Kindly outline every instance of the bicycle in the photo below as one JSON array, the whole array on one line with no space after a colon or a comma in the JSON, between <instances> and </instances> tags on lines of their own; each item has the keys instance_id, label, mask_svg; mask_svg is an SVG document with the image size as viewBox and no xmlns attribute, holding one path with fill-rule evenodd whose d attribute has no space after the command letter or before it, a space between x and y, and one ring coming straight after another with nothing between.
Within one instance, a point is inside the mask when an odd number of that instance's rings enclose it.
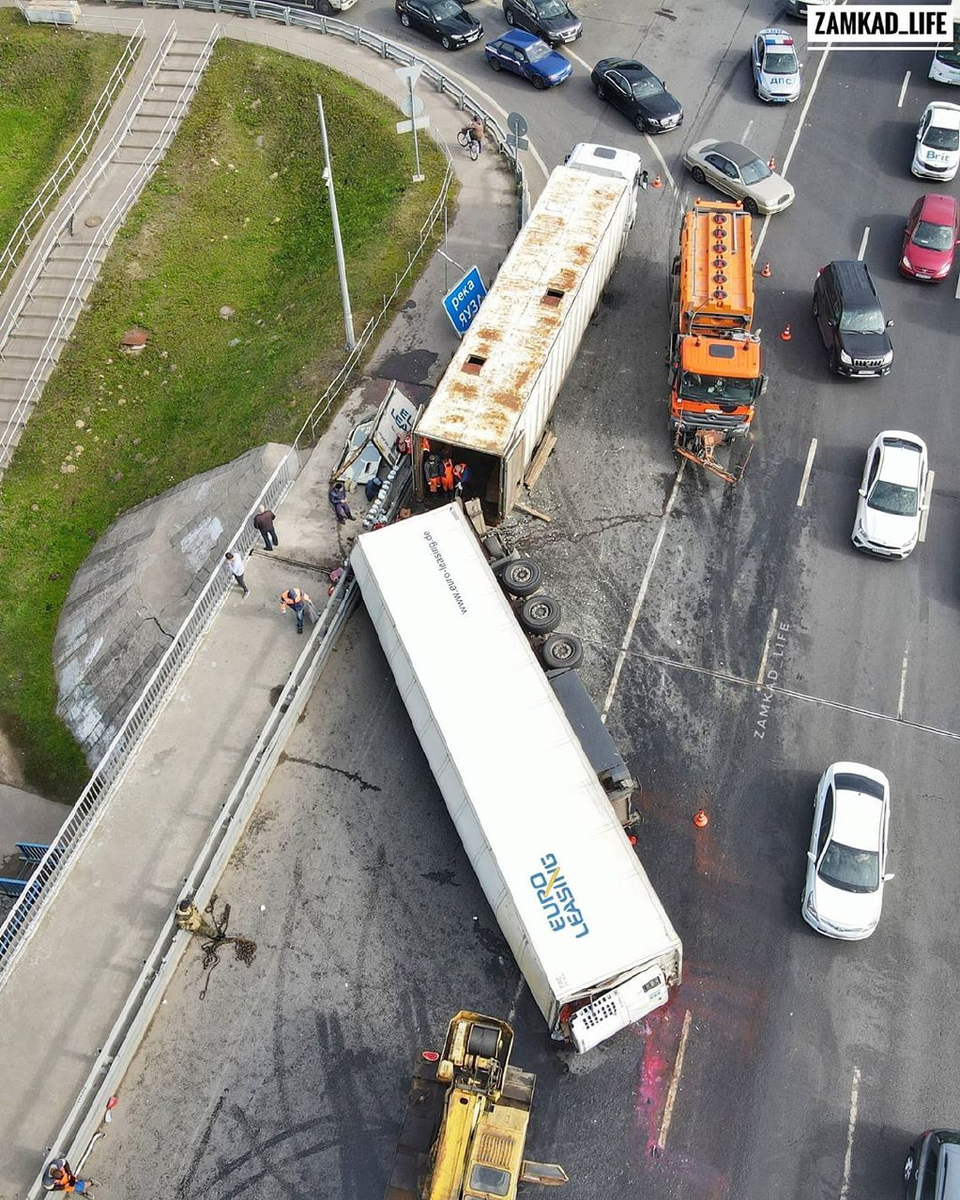
<instances>
[{"instance_id":1,"label":"bicycle","mask_svg":"<svg viewBox=\"0 0 960 1200\"><path fill-rule=\"evenodd\" d=\"M460 130L457 136L458 144L467 150L472 160L475 161L479 158L482 148L481 142L472 135L471 127L467 126Z\"/></svg>"}]
</instances>

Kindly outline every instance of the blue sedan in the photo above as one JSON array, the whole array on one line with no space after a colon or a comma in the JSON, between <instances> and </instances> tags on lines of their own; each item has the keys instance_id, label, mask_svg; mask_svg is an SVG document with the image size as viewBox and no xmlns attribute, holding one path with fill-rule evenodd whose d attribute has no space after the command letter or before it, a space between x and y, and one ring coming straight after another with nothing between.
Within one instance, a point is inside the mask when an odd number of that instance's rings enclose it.
<instances>
[{"instance_id":1,"label":"blue sedan","mask_svg":"<svg viewBox=\"0 0 960 1200\"><path fill-rule=\"evenodd\" d=\"M542 89L560 84L572 73L572 66L569 61L536 36L520 29L513 30L485 45L485 56L493 69L511 71L530 81L536 89Z\"/></svg>"}]
</instances>

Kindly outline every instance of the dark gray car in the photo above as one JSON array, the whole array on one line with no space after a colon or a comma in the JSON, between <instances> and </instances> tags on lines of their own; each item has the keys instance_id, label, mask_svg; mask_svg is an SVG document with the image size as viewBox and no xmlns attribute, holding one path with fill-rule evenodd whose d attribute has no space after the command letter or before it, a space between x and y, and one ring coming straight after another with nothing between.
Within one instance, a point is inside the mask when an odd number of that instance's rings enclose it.
<instances>
[{"instance_id":1,"label":"dark gray car","mask_svg":"<svg viewBox=\"0 0 960 1200\"><path fill-rule=\"evenodd\" d=\"M508 24L529 31L551 45L573 42L582 35L582 22L563 0L503 0L503 12Z\"/></svg>"}]
</instances>

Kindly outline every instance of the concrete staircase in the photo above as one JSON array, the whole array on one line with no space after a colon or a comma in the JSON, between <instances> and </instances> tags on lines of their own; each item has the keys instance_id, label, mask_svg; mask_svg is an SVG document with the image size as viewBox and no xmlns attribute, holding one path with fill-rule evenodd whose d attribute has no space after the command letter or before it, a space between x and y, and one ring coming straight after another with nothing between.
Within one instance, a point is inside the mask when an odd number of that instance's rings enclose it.
<instances>
[{"instance_id":1,"label":"concrete staircase","mask_svg":"<svg viewBox=\"0 0 960 1200\"><path fill-rule=\"evenodd\" d=\"M145 46L142 57L150 60L127 84L116 103L121 119L111 128L105 128L89 160L49 219L0 302L0 474L7 466L24 427L97 280L111 242L169 146L196 90L220 32L219 25L208 38L183 37L172 24L161 42Z\"/></svg>"}]
</instances>

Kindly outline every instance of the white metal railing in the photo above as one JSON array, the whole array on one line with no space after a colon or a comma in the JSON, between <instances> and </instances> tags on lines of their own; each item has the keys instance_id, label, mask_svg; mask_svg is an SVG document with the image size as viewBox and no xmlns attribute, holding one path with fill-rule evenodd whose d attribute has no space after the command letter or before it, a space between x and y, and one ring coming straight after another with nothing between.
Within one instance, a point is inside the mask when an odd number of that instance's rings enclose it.
<instances>
[{"instance_id":1,"label":"white metal railing","mask_svg":"<svg viewBox=\"0 0 960 1200\"><path fill-rule=\"evenodd\" d=\"M8 465L19 432L32 406L41 394L46 378L55 363L83 305L88 289L98 276L103 254L161 160L174 135L222 30L221 25L216 25L181 90L154 144L109 209L77 270L76 274L5 429L0 437L0 472ZM64 212L65 222L59 226L58 235L69 225L87 188L83 193L73 198ZM125 124L125 134L136 115L135 111ZM174 37L176 28L170 26Z\"/></svg>"},{"instance_id":2,"label":"white metal railing","mask_svg":"<svg viewBox=\"0 0 960 1200\"><path fill-rule=\"evenodd\" d=\"M215 570L111 743L63 827L0 929L0 987L46 903L52 898L68 861L76 854L112 786L121 773L135 747L158 712L231 583L225 572ZM274 508L299 473L300 453L356 368L362 354L444 214L454 172L448 149L441 144L448 161L441 187L420 233L418 247L408 255L408 266L396 277L393 291L362 331L358 344L306 418L293 444L254 503L230 544L243 553L253 543L252 517L260 505ZM222 12L238 11L251 16L267 16L344 37L405 64L423 62L404 48L343 22L256 0L245 3L240 0L184 0L179 6ZM517 176L521 225L525 205L522 167L499 125L466 92L431 65L424 62L424 74L434 82L439 92L449 94L460 108L479 112L496 138L500 151L508 157ZM391 488L393 507L400 501L397 492Z\"/></svg>"},{"instance_id":3,"label":"white metal railing","mask_svg":"<svg viewBox=\"0 0 960 1200\"><path fill-rule=\"evenodd\" d=\"M114 156L119 145L127 135L147 92L153 84L171 44L176 39L176 24L171 23L133 96L127 105L112 136L74 186L62 211L56 215L57 219L33 252L30 269L7 304L0 320L0 358L6 342L17 323L50 255L81 204L88 196Z\"/></svg>"},{"instance_id":4,"label":"white metal railing","mask_svg":"<svg viewBox=\"0 0 960 1200\"><path fill-rule=\"evenodd\" d=\"M142 20L136 25L108 81L77 138L27 209L0 254L0 292L20 261L24 248L30 245L33 232L44 220L50 207L58 200L67 184L91 148L111 108L116 94L124 84L130 68L144 42L144 24Z\"/></svg>"}]
</instances>

